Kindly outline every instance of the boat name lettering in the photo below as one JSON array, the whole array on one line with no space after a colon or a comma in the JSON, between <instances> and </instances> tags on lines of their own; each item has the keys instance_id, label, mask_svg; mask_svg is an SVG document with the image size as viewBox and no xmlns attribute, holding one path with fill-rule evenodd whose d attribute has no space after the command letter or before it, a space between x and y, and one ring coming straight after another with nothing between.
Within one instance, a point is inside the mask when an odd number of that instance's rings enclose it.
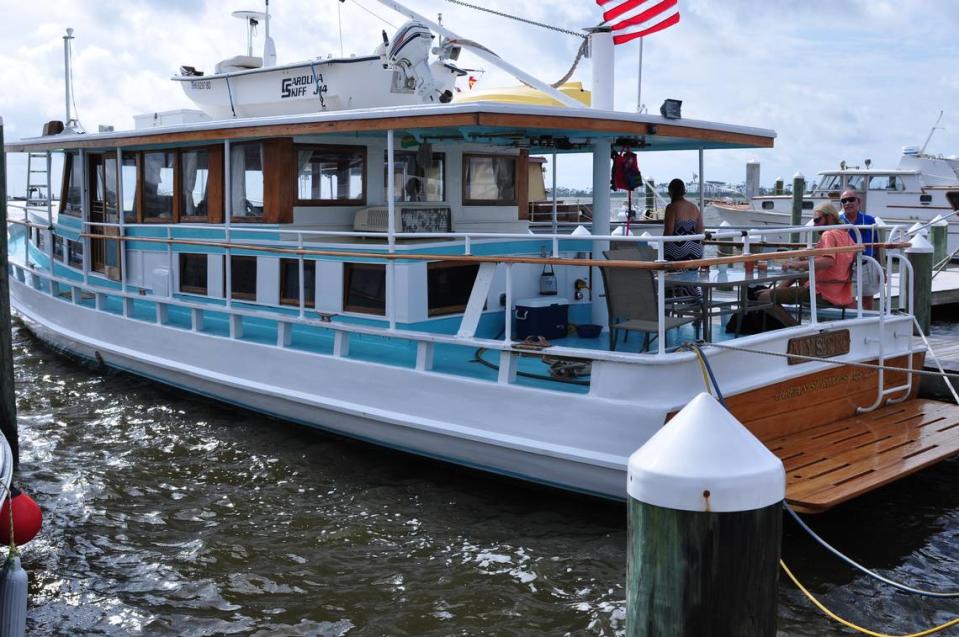
<instances>
[{"instance_id":1,"label":"boat name lettering","mask_svg":"<svg viewBox=\"0 0 959 637\"><path fill-rule=\"evenodd\" d=\"M280 95L281 99L306 96L309 86L316 83L316 86L309 95L320 95L322 99L322 93L328 92L328 88L324 81L322 74L316 74L316 82L314 82L314 77L311 73L310 75L300 75L292 77L283 78L281 82L281 91Z\"/></svg>"},{"instance_id":2,"label":"boat name lettering","mask_svg":"<svg viewBox=\"0 0 959 637\"><path fill-rule=\"evenodd\" d=\"M827 332L789 339L786 353L805 357L828 358L850 353L850 337L849 330L837 330L839 331ZM790 357L787 362L792 365L811 362L803 358L796 358Z\"/></svg>"},{"instance_id":3,"label":"boat name lettering","mask_svg":"<svg viewBox=\"0 0 959 637\"><path fill-rule=\"evenodd\" d=\"M211 80L192 80L190 83L192 89L197 90L211 90Z\"/></svg>"},{"instance_id":4,"label":"boat name lettering","mask_svg":"<svg viewBox=\"0 0 959 637\"><path fill-rule=\"evenodd\" d=\"M859 369L856 369L851 372L816 379L806 383L791 386L780 391L774 396L774 400L780 401L798 397L809 393L818 392L830 388L849 383L857 383L865 377L866 373Z\"/></svg>"}]
</instances>

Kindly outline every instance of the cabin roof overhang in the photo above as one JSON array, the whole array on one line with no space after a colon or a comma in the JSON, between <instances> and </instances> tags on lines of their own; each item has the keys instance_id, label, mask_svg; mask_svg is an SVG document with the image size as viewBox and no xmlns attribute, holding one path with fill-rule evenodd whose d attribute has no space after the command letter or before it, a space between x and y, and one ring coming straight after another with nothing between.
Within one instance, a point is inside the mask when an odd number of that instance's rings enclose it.
<instances>
[{"instance_id":1,"label":"cabin roof overhang","mask_svg":"<svg viewBox=\"0 0 959 637\"><path fill-rule=\"evenodd\" d=\"M658 116L586 109L567 109L494 103L411 106L210 121L176 126L92 134L65 134L12 141L5 145L6 152L30 152L49 150L139 148L277 137L316 135L354 135L358 137L383 137L388 130L439 140L445 139L528 148L532 152L586 152L595 140L606 139L639 150L678 150L756 148L772 148L776 133L771 130L687 119L668 119Z\"/></svg>"}]
</instances>

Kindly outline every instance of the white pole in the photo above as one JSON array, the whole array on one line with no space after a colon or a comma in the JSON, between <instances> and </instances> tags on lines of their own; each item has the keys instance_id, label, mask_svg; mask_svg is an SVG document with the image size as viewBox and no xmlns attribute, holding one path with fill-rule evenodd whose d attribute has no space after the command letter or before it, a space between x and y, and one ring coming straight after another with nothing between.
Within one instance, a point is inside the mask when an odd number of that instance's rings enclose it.
<instances>
[{"instance_id":1,"label":"white pole","mask_svg":"<svg viewBox=\"0 0 959 637\"><path fill-rule=\"evenodd\" d=\"M699 208L701 213L703 212L705 199L704 192L704 177L703 173L704 167L704 151L701 147L698 152L699 166Z\"/></svg>"},{"instance_id":2,"label":"white pole","mask_svg":"<svg viewBox=\"0 0 959 637\"><path fill-rule=\"evenodd\" d=\"M65 37L63 35L64 45L64 69L65 91L65 107L66 119L64 123L67 128L72 120L71 107L71 83L70 79L71 73L71 65L70 42L73 38L73 28L67 28Z\"/></svg>"},{"instance_id":3,"label":"white pole","mask_svg":"<svg viewBox=\"0 0 959 637\"><path fill-rule=\"evenodd\" d=\"M551 170L552 174L552 234L557 234L558 230L557 207L557 163L557 154L554 148L552 155L552 166Z\"/></svg>"},{"instance_id":4,"label":"white pole","mask_svg":"<svg viewBox=\"0 0 959 637\"><path fill-rule=\"evenodd\" d=\"M396 218L395 195L395 182L394 133L393 129L388 129L387 134L387 172L388 244L388 251L392 254L395 250L395 222ZM387 264L387 279L386 302L389 326L391 330L396 328L395 297L395 262L391 259Z\"/></svg>"},{"instance_id":5,"label":"white pole","mask_svg":"<svg viewBox=\"0 0 959 637\"><path fill-rule=\"evenodd\" d=\"M592 105L593 109L614 110L614 84L613 79L614 53L612 33L608 27L600 27L590 31L589 40L593 74L592 87ZM610 236L610 162L612 145L609 138L598 138L593 140L593 179L592 234L596 236ZM597 270L593 272L594 301L592 305L591 317L593 324L608 325L607 304L598 301L603 293L601 273ZM609 248L609 240L593 241L593 258L601 258L601 253Z\"/></svg>"},{"instance_id":6,"label":"white pole","mask_svg":"<svg viewBox=\"0 0 959 637\"><path fill-rule=\"evenodd\" d=\"M642 96L642 77L643 55L644 38L640 37L639 40L638 70L637 100L637 113L642 113L643 108L641 96Z\"/></svg>"},{"instance_id":7,"label":"white pole","mask_svg":"<svg viewBox=\"0 0 959 637\"><path fill-rule=\"evenodd\" d=\"M562 104L572 108L582 108L582 104L518 68L510 64L484 47L479 47L435 22L407 8L394 0L377 0L382 4L414 20L421 22L435 32L451 40L457 40L456 45L468 48L476 55L487 62L496 66L509 73L519 80L545 93Z\"/></svg>"},{"instance_id":8,"label":"white pole","mask_svg":"<svg viewBox=\"0 0 959 637\"><path fill-rule=\"evenodd\" d=\"M126 248L124 239L125 233L125 221L122 176L122 148L118 146L116 149L116 161L117 195L118 233L120 238L117 243L118 256L119 262L121 289L123 292L127 292L126 275ZM126 304L126 300L124 300L124 305Z\"/></svg>"}]
</instances>

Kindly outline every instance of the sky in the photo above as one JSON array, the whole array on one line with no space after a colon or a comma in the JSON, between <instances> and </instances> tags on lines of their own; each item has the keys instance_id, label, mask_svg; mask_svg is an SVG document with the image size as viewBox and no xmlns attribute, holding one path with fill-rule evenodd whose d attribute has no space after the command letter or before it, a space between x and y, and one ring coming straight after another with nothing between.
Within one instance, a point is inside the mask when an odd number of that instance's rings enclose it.
<instances>
[{"instance_id":1,"label":"sky","mask_svg":"<svg viewBox=\"0 0 959 637\"><path fill-rule=\"evenodd\" d=\"M896 167L903 145L922 145L942 109L946 112L926 151L946 155L959 154L959 39L959 2L949 0L680 0L681 23L645 39L641 97L653 113L666 97L683 100L683 117L771 129L777 133L774 149L705 152L705 178L733 183L744 182L746 161L759 160L763 185L800 172L812 181L817 171L836 168L842 160L853 166L871 158L874 167ZM39 135L44 121L64 118L63 29L75 28L73 71L79 118L89 131L101 124L132 129L134 114L193 107L170 77L184 63L209 72L218 60L245 52L245 25L228 14L241 9L262 10L262 0L8 0L4 9L6 27L0 50L0 108L6 140ZM273 0L271 28L280 64L335 53L346 53L368 54L380 41L382 28L390 34L406 19L374 0ZM484 44L508 61L549 83L562 77L574 59L579 38L510 20L441 0L407 0L407 6L432 18L441 11L444 25L461 36ZM601 11L593 0L518 2L511 0L473 0L484 7L574 31L600 23ZM616 46L616 109L633 112L637 109L638 42ZM697 153L644 153L639 156L643 173L659 182L678 177L688 180L698 169ZM560 156L556 170L558 185L579 188L592 185L588 158ZM479 69L477 89L516 85L510 76L464 52L459 65ZM12 154L7 161L11 194L22 194L26 159ZM582 60L573 78L589 86L592 72L589 60Z\"/></svg>"}]
</instances>

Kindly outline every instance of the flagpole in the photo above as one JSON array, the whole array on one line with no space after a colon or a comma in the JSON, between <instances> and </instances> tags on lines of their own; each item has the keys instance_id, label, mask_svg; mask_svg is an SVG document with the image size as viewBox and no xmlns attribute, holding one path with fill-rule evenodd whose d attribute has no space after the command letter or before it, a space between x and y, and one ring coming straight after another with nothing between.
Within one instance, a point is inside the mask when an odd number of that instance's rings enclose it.
<instances>
[{"instance_id":1,"label":"flagpole","mask_svg":"<svg viewBox=\"0 0 959 637\"><path fill-rule=\"evenodd\" d=\"M638 78L637 101L637 113L642 113L642 102L641 98L642 92L642 76L643 54L643 49L644 39L642 36L639 40L638 69Z\"/></svg>"}]
</instances>

